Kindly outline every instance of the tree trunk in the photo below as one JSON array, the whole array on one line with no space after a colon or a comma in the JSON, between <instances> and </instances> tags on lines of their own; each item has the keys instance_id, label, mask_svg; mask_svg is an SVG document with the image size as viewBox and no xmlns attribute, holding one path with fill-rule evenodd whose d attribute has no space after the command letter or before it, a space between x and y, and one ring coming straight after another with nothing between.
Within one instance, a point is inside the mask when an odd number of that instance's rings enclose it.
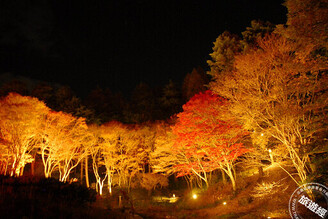
<instances>
[{"instance_id":1,"label":"tree trunk","mask_svg":"<svg viewBox=\"0 0 328 219\"><path fill-rule=\"evenodd\" d=\"M34 176L35 174L35 159L34 159L31 164L31 175Z\"/></svg>"},{"instance_id":2,"label":"tree trunk","mask_svg":"<svg viewBox=\"0 0 328 219\"><path fill-rule=\"evenodd\" d=\"M152 189L149 189L148 192L148 197L151 197L152 191Z\"/></svg>"},{"instance_id":3,"label":"tree trunk","mask_svg":"<svg viewBox=\"0 0 328 219\"><path fill-rule=\"evenodd\" d=\"M237 177L236 171L234 167L235 166L230 167L232 168L234 176L234 179L238 178Z\"/></svg>"},{"instance_id":4,"label":"tree trunk","mask_svg":"<svg viewBox=\"0 0 328 219\"><path fill-rule=\"evenodd\" d=\"M263 177L264 175L263 168L264 167L260 166L258 167L259 177Z\"/></svg>"},{"instance_id":5,"label":"tree trunk","mask_svg":"<svg viewBox=\"0 0 328 219\"><path fill-rule=\"evenodd\" d=\"M229 177L231 181L234 193L236 190L236 182L233 171L231 166L227 166L226 173Z\"/></svg>"},{"instance_id":6,"label":"tree trunk","mask_svg":"<svg viewBox=\"0 0 328 219\"><path fill-rule=\"evenodd\" d=\"M20 170L19 176L23 176L25 165L23 165Z\"/></svg>"},{"instance_id":7,"label":"tree trunk","mask_svg":"<svg viewBox=\"0 0 328 219\"><path fill-rule=\"evenodd\" d=\"M231 179L231 181L234 193L236 190L236 185L235 178L233 177L229 178Z\"/></svg>"},{"instance_id":8,"label":"tree trunk","mask_svg":"<svg viewBox=\"0 0 328 219\"><path fill-rule=\"evenodd\" d=\"M107 178L108 182L108 189L110 196L112 193L112 177L113 177L110 172L111 171L107 171L108 179Z\"/></svg>"},{"instance_id":9,"label":"tree trunk","mask_svg":"<svg viewBox=\"0 0 328 219\"><path fill-rule=\"evenodd\" d=\"M89 182L88 167L88 156L86 156L85 161L85 173L86 185L88 189L90 187Z\"/></svg>"},{"instance_id":10,"label":"tree trunk","mask_svg":"<svg viewBox=\"0 0 328 219\"><path fill-rule=\"evenodd\" d=\"M82 186L83 182L83 162L81 162L80 165L81 165L80 174L80 183Z\"/></svg>"},{"instance_id":11,"label":"tree trunk","mask_svg":"<svg viewBox=\"0 0 328 219\"><path fill-rule=\"evenodd\" d=\"M221 169L222 176L222 180L224 185L226 184L226 180L225 173L223 169Z\"/></svg>"}]
</instances>

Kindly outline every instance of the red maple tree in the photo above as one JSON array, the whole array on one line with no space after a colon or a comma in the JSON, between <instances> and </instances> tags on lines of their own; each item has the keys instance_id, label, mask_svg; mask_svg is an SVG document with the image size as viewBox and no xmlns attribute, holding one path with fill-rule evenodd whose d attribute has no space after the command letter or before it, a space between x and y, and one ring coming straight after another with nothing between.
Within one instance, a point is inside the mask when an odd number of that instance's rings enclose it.
<instances>
[{"instance_id":1,"label":"red maple tree","mask_svg":"<svg viewBox=\"0 0 328 219\"><path fill-rule=\"evenodd\" d=\"M175 167L177 171L177 177L194 174L202 180L208 185L207 173L217 169L222 169L228 175L231 180L234 191L235 189L235 178L233 173L234 163L236 159L247 151L247 150L240 141L246 133L234 120L229 114L227 108L229 103L226 99L214 94L209 90L203 93L200 93L191 98L183 107L183 112L178 114L178 121L172 128L174 133L177 137L173 148L175 153L179 155L179 163Z\"/></svg>"}]
</instances>

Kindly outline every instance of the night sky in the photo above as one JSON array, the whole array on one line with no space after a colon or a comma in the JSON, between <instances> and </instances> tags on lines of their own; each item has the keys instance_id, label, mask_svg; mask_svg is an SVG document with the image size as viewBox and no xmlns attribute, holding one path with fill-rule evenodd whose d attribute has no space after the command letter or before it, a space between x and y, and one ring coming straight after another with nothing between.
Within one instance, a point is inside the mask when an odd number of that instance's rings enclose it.
<instances>
[{"instance_id":1,"label":"night sky","mask_svg":"<svg viewBox=\"0 0 328 219\"><path fill-rule=\"evenodd\" d=\"M206 69L209 55L212 51L213 41L225 30L238 34L250 25L251 20L258 19L276 24L285 23L287 11L280 0L255 1L251 0L218 0L214 1L198 0L115 0L94 1L86 0L73 1L65 0L30 1L18 0L9 0L0 2L0 73L10 72L35 79L69 85L80 95L84 95L97 86L108 87L114 91L130 92L139 82L144 82L154 87L166 84L171 79L180 85L185 75L191 72L194 67L200 66Z\"/></svg>"}]
</instances>

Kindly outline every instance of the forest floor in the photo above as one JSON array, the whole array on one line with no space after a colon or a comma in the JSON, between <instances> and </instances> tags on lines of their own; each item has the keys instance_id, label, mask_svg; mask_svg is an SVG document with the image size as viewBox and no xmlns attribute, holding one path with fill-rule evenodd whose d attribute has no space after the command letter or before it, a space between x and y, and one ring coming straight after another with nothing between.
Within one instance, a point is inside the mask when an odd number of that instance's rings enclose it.
<instances>
[{"instance_id":1,"label":"forest floor","mask_svg":"<svg viewBox=\"0 0 328 219\"><path fill-rule=\"evenodd\" d=\"M172 203L165 202L159 203L152 200L141 200L136 197L133 201L133 210L130 203L125 203L126 208L116 208L117 204L113 199L109 198L98 199L94 206L100 209L107 209L107 213L113 218L205 218L241 218L245 219L250 218L290 218L288 208L289 199L294 190L297 188L296 183L279 167L274 165L264 169L264 174L261 178L257 173L252 175L239 177L237 191L233 194L231 185L228 183L224 184L220 183L211 186L205 191L198 191L196 200L192 198L192 192L185 192L181 194L177 191L178 202ZM167 197L162 197L168 199Z\"/></svg>"},{"instance_id":2,"label":"forest floor","mask_svg":"<svg viewBox=\"0 0 328 219\"><path fill-rule=\"evenodd\" d=\"M228 182L224 184L222 182L212 185L206 190L199 190L188 191L183 188L175 190L167 188L165 189L154 191L152 196L148 196L147 191L138 189L134 190L124 198L124 194L119 190L115 191L111 196L94 197L95 192L74 184L61 184L55 179L23 178L18 179L5 177L0 178L1 183L0 188L0 212L1 218L120 218L160 218L182 218L272 218L290 218L288 210L288 205L290 197L293 192L297 187L296 183L279 167L275 165L271 165L264 169L264 175L260 177L257 172L237 176L237 191L233 193L231 184ZM197 199L192 198L192 194L197 194ZM121 204L119 204L119 196L121 196Z\"/></svg>"}]
</instances>

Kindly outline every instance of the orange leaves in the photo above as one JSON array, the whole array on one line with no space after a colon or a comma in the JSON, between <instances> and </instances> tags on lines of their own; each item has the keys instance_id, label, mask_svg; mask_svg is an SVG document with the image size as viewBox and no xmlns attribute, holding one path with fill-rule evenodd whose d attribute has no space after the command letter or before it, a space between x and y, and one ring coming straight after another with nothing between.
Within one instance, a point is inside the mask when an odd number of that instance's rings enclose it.
<instances>
[{"instance_id":1,"label":"orange leaves","mask_svg":"<svg viewBox=\"0 0 328 219\"><path fill-rule=\"evenodd\" d=\"M237 123L232 118L227 109L228 101L214 94L210 91L206 91L206 92L195 95L190 101L183 106L184 111L178 114L178 121L172 128L174 133L177 137L174 146L175 153L176 152L184 155L186 159L185 163L181 163L176 166L180 176L187 174L191 174L193 171L200 172L208 172L220 168L223 163L230 163L247 151L239 141L245 133Z\"/></svg>"}]
</instances>

